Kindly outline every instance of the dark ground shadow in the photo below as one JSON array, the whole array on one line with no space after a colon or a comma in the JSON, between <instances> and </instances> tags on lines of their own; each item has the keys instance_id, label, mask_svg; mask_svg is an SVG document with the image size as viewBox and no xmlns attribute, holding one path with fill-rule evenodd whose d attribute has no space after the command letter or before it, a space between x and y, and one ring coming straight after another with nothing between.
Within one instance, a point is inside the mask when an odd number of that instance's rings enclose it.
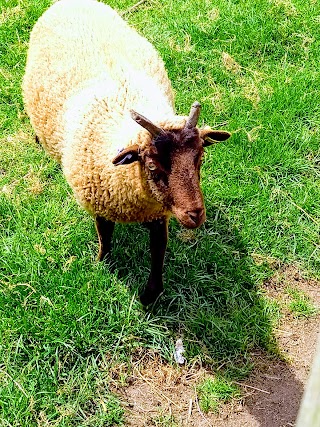
<instances>
[{"instance_id":1,"label":"dark ground shadow","mask_svg":"<svg viewBox=\"0 0 320 427\"><path fill-rule=\"evenodd\" d=\"M208 219L204 226L195 232L182 229L173 219L170 224L169 243L165 261L165 291L159 300L150 310L157 320L171 331L173 338L184 337L188 360L199 360L214 372L219 371L225 376L243 383L244 405L239 413L230 413L223 419L216 418L213 425L230 426L246 426L277 427L294 425L303 390L303 384L295 375L291 366L272 354L271 348L275 349L276 345L272 332L272 319L268 309L255 284L258 276L262 277L267 274L265 266L256 266L248 253L239 233L230 223L227 217L218 209L214 208L208 210ZM127 277L132 290L137 293L147 280L149 269L148 234L141 226L133 225L125 228L121 227L116 231L113 258L115 267L119 274ZM124 251L128 256L126 266L117 261L122 258L117 255ZM252 373L247 376L254 365Z\"/></svg>"},{"instance_id":2,"label":"dark ground shadow","mask_svg":"<svg viewBox=\"0 0 320 427\"><path fill-rule=\"evenodd\" d=\"M260 390L256 390L245 387L243 391L249 395L244 400L245 406L240 425L246 425L245 419L251 419L250 414L256 421L258 426L264 427L293 426L297 416L303 392L303 384L296 376L294 369L287 363L278 359L272 358L265 353L254 356L255 369L245 383Z\"/></svg>"}]
</instances>

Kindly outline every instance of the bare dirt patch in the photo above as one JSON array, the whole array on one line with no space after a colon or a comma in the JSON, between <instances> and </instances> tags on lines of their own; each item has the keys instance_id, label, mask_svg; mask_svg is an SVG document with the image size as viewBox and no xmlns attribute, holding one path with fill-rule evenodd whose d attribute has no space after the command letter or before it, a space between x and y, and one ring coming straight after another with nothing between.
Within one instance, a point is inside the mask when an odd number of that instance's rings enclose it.
<instances>
[{"instance_id":1,"label":"bare dirt patch","mask_svg":"<svg viewBox=\"0 0 320 427\"><path fill-rule=\"evenodd\" d=\"M196 391L196 385L204 378L210 374L203 368L192 368L188 369L170 366L165 362L156 354L151 352L147 354L142 352L136 363L133 364L133 369L129 379L130 386L118 390L125 407L126 407L127 425L140 427L145 426L204 426L208 425L207 418L200 409ZM141 363L141 358L145 358L145 363Z\"/></svg>"},{"instance_id":2,"label":"bare dirt patch","mask_svg":"<svg viewBox=\"0 0 320 427\"><path fill-rule=\"evenodd\" d=\"M306 318L296 317L285 307L281 318L274 332L281 356L276 357L259 350L251 355L255 368L247 379L239 384L242 391L241 399L220 406L219 413L204 414L200 409L196 387L203 379L214 375L203 368L195 367L188 369L169 366L156 354L140 355L135 363L129 381L129 386L117 389L126 409L127 425L135 427L152 426L179 426L202 427L206 426L223 427L287 427L294 426L304 388L315 350L319 328L319 314ZM291 286L304 292L316 307L320 307L320 282L307 278L295 267L290 266L277 270L272 278L264 284L264 290L269 297L281 302L286 302L285 289ZM145 357L145 363L140 362Z\"/></svg>"}]
</instances>

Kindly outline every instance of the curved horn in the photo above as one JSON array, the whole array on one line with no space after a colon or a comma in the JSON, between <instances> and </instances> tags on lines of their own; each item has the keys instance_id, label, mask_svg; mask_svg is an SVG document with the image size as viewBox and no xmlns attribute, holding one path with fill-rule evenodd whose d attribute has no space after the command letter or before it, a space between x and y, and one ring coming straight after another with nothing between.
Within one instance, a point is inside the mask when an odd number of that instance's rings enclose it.
<instances>
[{"instance_id":1,"label":"curved horn","mask_svg":"<svg viewBox=\"0 0 320 427\"><path fill-rule=\"evenodd\" d=\"M201 107L200 103L196 101L192 104L188 119L187 120L185 127L189 129L196 127L200 114Z\"/></svg>"},{"instance_id":2,"label":"curved horn","mask_svg":"<svg viewBox=\"0 0 320 427\"><path fill-rule=\"evenodd\" d=\"M150 120L138 113L133 110L130 110L131 116L134 121L135 121L141 126L150 132L153 137L157 136L161 133L163 133L163 130L151 122Z\"/></svg>"}]
</instances>

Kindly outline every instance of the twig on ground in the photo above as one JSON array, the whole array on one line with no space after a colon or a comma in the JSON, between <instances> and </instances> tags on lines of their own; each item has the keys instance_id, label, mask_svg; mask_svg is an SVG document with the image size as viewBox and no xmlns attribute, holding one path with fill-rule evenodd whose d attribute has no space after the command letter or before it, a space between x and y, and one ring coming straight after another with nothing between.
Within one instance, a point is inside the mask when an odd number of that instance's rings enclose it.
<instances>
[{"instance_id":1,"label":"twig on ground","mask_svg":"<svg viewBox=\"0 0 320 427\"><path fill-rule=\"evenodd\" d=\"M193 402L192 397L189 402L188 418L188 420L190 419L192 412L192 408Z\"/></svg>"},{"instance_id":2,"label":"twig on ground","mask_svg":"<svg viewBox=\"0 0 320 427\"><path fill-rule=\"evenodd\" d=\"M148 0L141 0L126 10L121 13L121 17L122 16L133 11L137 8L142 4Z\"/></svg>"},{"instance_id":3,"label":"twig on ground","mask_svg":"<svg viewBox=\"0 0 320 427\"><path fill-rule=\"evenodd\" d=\"M197 407L198 410L200 414L203 419L207 424L209 427L213 427L209 422L207 419L204 415L200 408L197 396L195 393L195 400Z\"/></svg>"},{"instance_id":4,"label":"twig on ground","mask_svg":"<svg viewBox=\"0 0 320 427\"><path fill-rule=\"evenodd\" d=\"M281 378L280 377L267 375L266 374L262 376L265 376L263 377L270 379L281 380Z\"/></svg>"},{"instance_id":5,"label":"twig on ground","mask_svg":"<svg viewBox=\"0 0 320 427\"><path fill-rule=\"evenodd\" d=\"M274 329L274 330L281 333L286 334L287 337L289 337L293 335L293 333L289 331L287 331L277 328Z\"/></svg>"},{"instance_id":6,"label":"twig on ground","mask_svg":"<svg viewBox=\"0 0 320 427\"><path fill-rule=\"evenodd\" d=\"M234 381L234 383L240 386L243 386L257 391L262 392L266 394L270 394L270 392L259 388L248 385L244 383Z\"/></svg>"}]
</instances>

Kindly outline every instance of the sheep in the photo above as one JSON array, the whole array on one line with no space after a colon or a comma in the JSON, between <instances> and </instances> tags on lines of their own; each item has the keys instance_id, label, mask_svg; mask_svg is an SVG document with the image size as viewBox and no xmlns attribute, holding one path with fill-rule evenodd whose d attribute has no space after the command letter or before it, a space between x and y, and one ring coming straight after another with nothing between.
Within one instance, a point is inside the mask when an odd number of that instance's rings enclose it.
<instances>
[{"instance_id":1,"label":"sheep","mask_svg":"<svg viewBox=\"0 0 320 427\"><path fill-rule=\"evenodd\" d=\"M168 222L172 215L186 228L198 228L206 219L203 196L200 187L200 168L204 147L229 138L230 132L197 127L201 105L195 101L188 116L175 115L173 90L163 62L153 45L135 31L111 7L93 0L61 0L51 6L39 19L31 32L25 73L23 81L23 96L26 110L36 134L37 139L51 156L61 163L63 172L79 204L94 217L99 243L98 259L102 260L109 256L111 249L111 241L115 223L144 223L150 231L151 272L145 288L140 297L142 304L147 305L153 303L163 291L163 265L168 236Z\"/></svg>"}]
</instances>

